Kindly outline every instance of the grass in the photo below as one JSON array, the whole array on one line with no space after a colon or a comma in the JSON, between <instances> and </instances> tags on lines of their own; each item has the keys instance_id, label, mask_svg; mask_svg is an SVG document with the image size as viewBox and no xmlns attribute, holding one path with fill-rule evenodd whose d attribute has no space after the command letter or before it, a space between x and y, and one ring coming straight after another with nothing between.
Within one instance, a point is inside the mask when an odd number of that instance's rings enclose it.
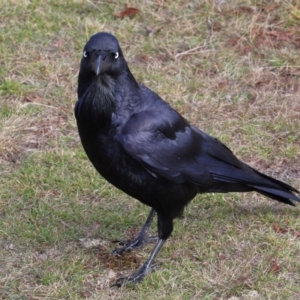
<instances>
[{"instance_id":1,"label":"grass","mask_svg":"<svg viewBox=\"0 0 300 300\"><path fill-rule=\"evenodd\" d=\"M225 1L130 1L128 5L140 9L142 14L122 19L114 17L113 13L124 10L127 1L92 1L76 0L18 1L0 1L0 174L0 299L201 299L299 299L300 262L299 257L300 208L287 207L256 194L200 195L188 206L182 219L176 221L173 235L156 259L164 265L139 285L116 289L108 288L116 278L134 271L148 257L152 245L117 259L108 255L115 246L111 241L132 238L142 225L149 209L114 188L98 175L89 162L80 144L73 114L73 107L76 101L77 74L83 46L91 34L104 30L114 33L118 37L130 67L137 79L153 89L195 125L225 142L240 158L259 170L300 188L300 154L299 133L300 123L299 80L300 7L297 1L267 1L263 0ZM95 247L84 247L81 239L90 239L99 244Z\"/></svg>"}]
</instances>

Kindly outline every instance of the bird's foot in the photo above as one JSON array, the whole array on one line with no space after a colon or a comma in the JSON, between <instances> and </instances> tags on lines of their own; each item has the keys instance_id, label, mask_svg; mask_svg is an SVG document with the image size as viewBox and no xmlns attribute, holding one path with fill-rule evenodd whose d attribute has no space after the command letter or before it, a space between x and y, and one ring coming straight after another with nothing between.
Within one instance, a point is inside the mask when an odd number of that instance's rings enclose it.
<instances>
[{"instance_id":1,"label":"bird's foot","mask_svg":"<svg viewBox=\"0 0 300 300\"><path fill-rule=\"evenodd\" d=\"M112 252L112 255L122 255L123 252L126 252L141 248L143 246L147 243L152 243L157 242L157 239L159 239L155 236L149 236L145 234L143 235L139 235L134 239L130 241L124 242L119 242L119 245L123 245L123 247L117 248Z\"/></svg>"},{"instance_id":2,"label":"bird's foot","mask_svg":"<svg viewBox=\"0 0 300 300\"><path fill-rule=\"evenodd\" d=\"M122 277L117 279L116 282L110 287L120 287L127 284L127 283L131 283L136 284L141 282L144 278L146 276L157 269L161 264L159 263L155 263L155 264L151 266L143 265L138 271L131 275L127 277Z\"/></svg>"}]
</instances>

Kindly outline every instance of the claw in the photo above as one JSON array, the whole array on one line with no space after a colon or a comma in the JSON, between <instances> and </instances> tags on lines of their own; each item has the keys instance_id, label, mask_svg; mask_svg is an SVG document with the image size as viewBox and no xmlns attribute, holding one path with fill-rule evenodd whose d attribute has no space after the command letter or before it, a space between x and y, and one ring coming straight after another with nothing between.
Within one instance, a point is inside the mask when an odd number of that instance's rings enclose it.
<instances>
[{"instance_id":1,"label":"claw","mask_svg":"<svg viewBox=\"0 0 300 300\"><path fill-rule=\"evenodd\" d=\"M150 266L144 267L146 266L143 266L135 273L127 277L126 276L124 277L118 278L114 284L110 286L111 288L114 287L120 287L127 284L127 283L131 283L136 284L142 281L146 275L147 276L150 273L157 269L157 265L159 265L160 264L156 264L152 267Z\"/></svg>"},{"instance_id":2,"label":"claw","mask_svg":"<svg viewBox=\"0 0 300 300\"><path fill-rule=\"evenodd\" d=\"M122 277L116 280L116 282L110 287L120 287L128 283L134 283L134 284L138 283L143 280L143 278L149 274L150 273L156 270L160 265L160 263L154 263L154 261L161 248L165 242L165 240L161 239L159 239L159 240L151 254L149 258L135 273L130 276L126 277Z\"/></svg>"},{"instance_id":3,"label":"claw","mask_svg":"<svg viewBox=\"0 0 300 300\"><path fill-rule=\"evenodd\" d=\"M122 245L123 244L125 246L118 248L114 249L111 254L114 255L122 255L124 251L125 252L129 252L133 250L138 249L142 247L147 243L151 243L156 242L158 238L155 236L149 236L145 235L141 236L139 234L134 240L125 242L119 242L119 246L120 244Z\"/></svg>"},{"instance_id":4,"label":"claw","mask_svg":"<svg viewBox=\"0 0 300 300\"><path fill-rule=\"evenodd\" d=\"M137 283L141 282L144 277L145 276L137 277L133 277L133 275L131 276L118 278L114 284L110 286L111 288L116 287L120 288L120 287L129 283L137 284Z\"/></svg>"},{"instance_id":5,"label":"claw","mask_svg":"<svg viewBox=\"0 0 300 300\"><path fill-rule=\"evenodd\" d=\"M134 240L125 242L125 243L118 241L119 245L123 244L123 247L117 248L112 252L112 255L120 255L125 251L131 251L135 249L141 248L144 244L155 241L157 241L157 238L148 235L148 231L153 220L153 218L155 214L155 210L152 208L142 229L138 235Z\"/></svg>"}]
</instances>

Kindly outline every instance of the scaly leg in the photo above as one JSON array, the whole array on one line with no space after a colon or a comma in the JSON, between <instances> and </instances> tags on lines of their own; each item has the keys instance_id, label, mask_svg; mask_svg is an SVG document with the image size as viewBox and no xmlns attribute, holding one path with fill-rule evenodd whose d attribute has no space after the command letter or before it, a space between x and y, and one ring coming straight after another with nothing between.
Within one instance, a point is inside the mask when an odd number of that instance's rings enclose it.
<instances>
[{"instance_id":1,"label":"scaly leg","mask_svg":"<svg viewBox=\"0 0 300 300\"><path fill-rule=\"evenodd\" d=\"M138 283L143 280L143 278L147 275L152 272L155 267L153 264L154 261L159 252L166 240L160 239L159 240L149 258L135 273L127 277L122 277L118 279L117 280L111 287L115 287L113 286L120 287L127 283Z\"/></svg>"},{"instance_id":2,"label":"scaly leg","mask_svg":"<svg viewBox=\"0 0 300 300\"><path fill-rule=\"evenodd\" d=\"M145 244L150 242L154 242L157 241L157 237L150 237L148 234L149 229L154 217L155 213L156 213L154 209L152 208L148 216L146 221L137 237L134 239L130 241L126 242L126 243L123 247L117 248L111 253L114 255L121 255L124 251L129 251L140 248Z\"/></svg>"}]
</instances>

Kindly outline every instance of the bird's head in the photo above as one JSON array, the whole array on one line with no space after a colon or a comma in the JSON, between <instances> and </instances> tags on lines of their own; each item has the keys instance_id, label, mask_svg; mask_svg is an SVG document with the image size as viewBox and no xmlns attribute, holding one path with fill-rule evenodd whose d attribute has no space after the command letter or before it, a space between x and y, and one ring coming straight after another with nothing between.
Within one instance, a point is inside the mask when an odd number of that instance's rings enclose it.
<instances>
[{"instance_id":1,"label":"bird's head","mask_svg":"<svg viewBox=\"0 0 300 300\"><path fill-rule=\"evenodd\" d=\"M93 34L86 44L83 50L83 55L81 61L80 69L80 73L85 75L98 76L101 74L118 75L123 69L125 62L122 51L119 45L118 41L112 34L104 32Z\"/></svg>"}]
</instances>

